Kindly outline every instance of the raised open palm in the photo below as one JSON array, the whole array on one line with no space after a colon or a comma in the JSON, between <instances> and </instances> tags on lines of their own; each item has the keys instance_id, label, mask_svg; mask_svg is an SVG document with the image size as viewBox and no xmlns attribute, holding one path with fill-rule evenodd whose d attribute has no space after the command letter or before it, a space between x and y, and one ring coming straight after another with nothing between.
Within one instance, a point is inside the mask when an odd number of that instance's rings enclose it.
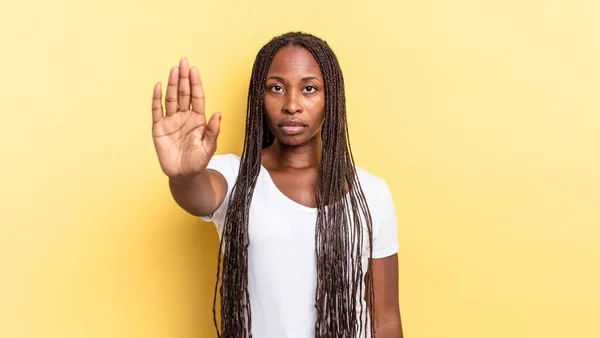
<instances>
[{"instance_id":1,"label":"raised open palm","mask_svg":"<svg viewBox=\"0 0 600 338\"><path fill-rule=\"evenodd\" d=\"M216 144L220 126L220 113L213 114L208 122L205 117L204 106L204 94L199 73L195 67L189 68L187 59L181 59L179 67L172 67L169 77L165 101L166 113L163 117L162 93L161 82L157 83L154 88L152 108L153 123L152 130L153 139L161 167L165 174L169 176L184 176L200 172L205 169L216 150Z\"/></svg>"}]
</instances>

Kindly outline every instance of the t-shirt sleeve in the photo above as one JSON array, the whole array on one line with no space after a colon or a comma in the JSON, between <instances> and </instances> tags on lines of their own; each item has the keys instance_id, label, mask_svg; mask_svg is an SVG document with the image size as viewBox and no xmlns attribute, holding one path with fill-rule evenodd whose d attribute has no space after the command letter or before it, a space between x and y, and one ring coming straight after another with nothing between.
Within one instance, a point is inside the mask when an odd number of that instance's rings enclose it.
<instances>
[{"instance_id":1,"label":"t-shirt sleeve","mask_svg":"<svg viewBox=\"0 0 600 338\"><path fill-rule=\"evenodd\" d=\"M380 199L377 208L377 213L373 219L373 259L391 256L399 251L397 223L395 208L391 193L387 184L388 183L383 182L382 190L379 195Z\"/></svg>"},{"instance_id":2,"label":"t-shirt sleeve","mask_svg":"<svg viewBox=\"0 0 600 338\"><path fill-rule=\"evenodd\" d=\"M226 213L231 193L237 178L239 170L240 159L237 155L231 154L223 154L221 155L214 155L207 166L207 169L218 171L225 179L227 183L227 193L222 203L212 215L204 216L201 217L204 221L209 222L213 221L217 226L219 233L223 227Z\"/></svg>"}]
</instances>

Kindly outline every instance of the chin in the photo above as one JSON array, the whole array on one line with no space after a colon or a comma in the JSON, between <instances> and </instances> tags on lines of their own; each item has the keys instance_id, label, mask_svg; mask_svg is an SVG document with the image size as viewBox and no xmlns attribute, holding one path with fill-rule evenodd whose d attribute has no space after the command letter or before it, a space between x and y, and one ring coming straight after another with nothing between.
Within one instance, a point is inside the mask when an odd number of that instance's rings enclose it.
<instances>
[{"instance_id":1,"label":"chin","mask_svg":"<svg viewBox=\"0 0 600 338\"><path fill-rule=\"evenodd\" d=\"M289 136L285 135L287 136L277 136L276 139L280 144L287 146L300 146L305 144L309 142L311 139L306 137L306 136L301 135L297 135Z\"/></svg>"},{"instance_id":2,"label":"chin","mask_svg":"<svg viewBox=\"0 0 600 338\"><path fill-rule=\"evenodd\" d=\"M276 135L275 137L278 143L287 146L293 147L306 145L307 144L316 141L320 135L320 133L316 133L310 137L308 133L304 134L292 135Z\"/></svg>"}]
</instances>

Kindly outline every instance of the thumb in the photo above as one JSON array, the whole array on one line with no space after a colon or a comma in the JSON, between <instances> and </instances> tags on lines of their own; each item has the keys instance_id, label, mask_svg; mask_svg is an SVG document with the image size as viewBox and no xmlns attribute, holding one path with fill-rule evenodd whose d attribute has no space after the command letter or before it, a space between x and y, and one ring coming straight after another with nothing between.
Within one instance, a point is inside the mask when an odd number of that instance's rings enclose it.
<instances>
[{"instance_id":1,"label":"thumb","mask_svg":"<svg viewBox=\"0 0 600 338\"><path fill-rule=\"evenodd\" d=\"M216 142L218 136L220 131L220 126L221 114L222 113L218 112L214 114L213 114L206 125L205 136L208 140L212 142Z\"/></svg>"}]
</instances>

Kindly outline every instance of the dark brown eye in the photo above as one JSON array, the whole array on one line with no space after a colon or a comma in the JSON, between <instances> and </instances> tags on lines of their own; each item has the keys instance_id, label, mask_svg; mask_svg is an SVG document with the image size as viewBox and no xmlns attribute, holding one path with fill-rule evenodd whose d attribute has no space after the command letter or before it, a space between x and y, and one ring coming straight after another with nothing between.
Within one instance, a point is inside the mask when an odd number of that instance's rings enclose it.
<instances>
[{"instance_id":1,"label":"dark brown eye","mask_svg":"<svg viewBox=\"0 0 600 338\"><path fill-rule=\"evenodd\" d=\"M307 86L306 86L304 90L309 93L314 93L312 92L316 91L316 87L315 87L311 85Z\"/></svg>"},{"instance_id":2,"label":"dark brown eye","mask_svg":"<svg viewBox=\"0 0 600 338\"><path fill-rule=\"evenodd\" d=\"M278 92L282 91L284 89L280 86L278 85L275 85L271 86L271 91Z\"/></svg>"}]
</instances>

